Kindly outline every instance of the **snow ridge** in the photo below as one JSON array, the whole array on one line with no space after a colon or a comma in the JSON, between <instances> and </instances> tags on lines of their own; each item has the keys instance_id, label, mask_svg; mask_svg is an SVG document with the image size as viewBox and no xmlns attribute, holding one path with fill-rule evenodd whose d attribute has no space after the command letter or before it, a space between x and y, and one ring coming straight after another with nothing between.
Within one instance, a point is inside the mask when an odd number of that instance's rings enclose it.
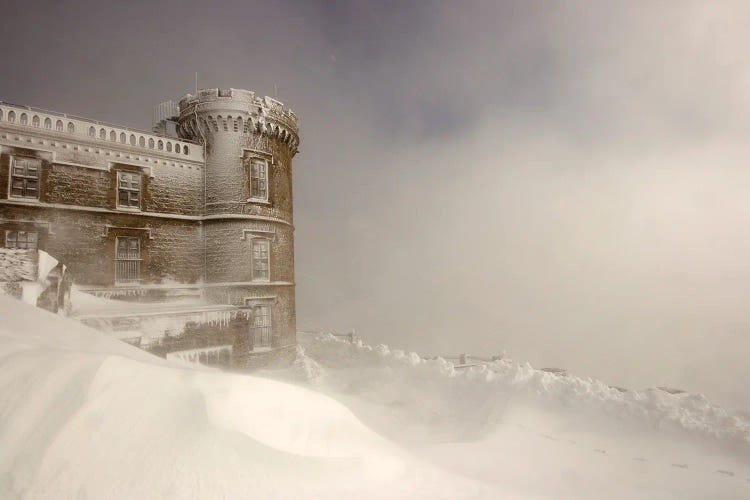
<instances>
[{"instance_id":1,"label":"snow ridge","mask_svg":"<svg viewBox=\"0 0 750 500\"><path fill-rule=\"evenodd\" d=\"M529 363L519 363L510 359L502 359L471 367L456 369L454 364L442 358L426 359L416 353L393 350L384 345L370 346L358 340L353 343L329 334L300 333L299 340L313 359L334 364L349 363L351 367L368 363L384 365L390 369L414 371L417 377L433 376L460 383L464 391L469 385L511 396L530 397L542 403L557 403L567 407L592 409L624 421L641 421L658 430L680 433L709 440L730 451L750 457L750 415L746 412L734 412L712 403L704 394L673 394L656 389L622 391L592 377L562 376L533 368Z\"/></svg>"}]
</instances>

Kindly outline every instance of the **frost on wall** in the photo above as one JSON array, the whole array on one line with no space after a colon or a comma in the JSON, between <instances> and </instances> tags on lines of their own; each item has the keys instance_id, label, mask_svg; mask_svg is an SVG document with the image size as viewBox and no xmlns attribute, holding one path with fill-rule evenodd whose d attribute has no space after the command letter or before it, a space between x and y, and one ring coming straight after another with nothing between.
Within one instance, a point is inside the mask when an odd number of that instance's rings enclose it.
<instances>
[{"instance_id":1,"label":"frost on wall","mask_svg":"<svg viewBox=\"0 0 750 500\"><path fill-rule=\"evenodd\" d=\"M231 322L239 317L247 319L247 312L243 310L221 310L172 313L168 310L172 304L164 303L162 312L152 311L152 314L139 317L116 316L109 318L104 317L88 318L82 320L85 324L115 335L120 338L126 338L136 342L141 347L145 348L158 344L166 337L180 337L192 325L208 325L220 330L228 328Z\"/></svg>"},{"instance_id":2,"label":"frost on wall","mask_svg":"<svg viewBox=\"0 0 750 500\"><path fill-rule=\"evenodd\" d=\"M42 250L0 248L0 290L22 300L28 304L37 306L41 295L52 285L57 285L58 281L52 282L48 279L52 270L59 266L58 261ZM54 294L58 293L56 287L50 291Z\"/></svg>"},{"instance_id":3,"label":"frost on wall","mask_svg":"<svg viewBox=\"0 0 750 500\"><path fill-rule=\"evenodd\" d=\"M217 365L226 365L231 357L232 349L232 345L215 346L167 353L166 359L171 360L177 360L192 364L199 364L212 366Z\"/></svg>"},{"instance_id":4,"label":"frost on wall","mask_svg":"<svg viewBox=\"0 0 750 500\"><path fill-rule=\"evenodd\" d=\"M0 282L4 283L26 281L35 281L37 278L38 260L36 250L0 248Z\"/></svg>"}]
</instances>

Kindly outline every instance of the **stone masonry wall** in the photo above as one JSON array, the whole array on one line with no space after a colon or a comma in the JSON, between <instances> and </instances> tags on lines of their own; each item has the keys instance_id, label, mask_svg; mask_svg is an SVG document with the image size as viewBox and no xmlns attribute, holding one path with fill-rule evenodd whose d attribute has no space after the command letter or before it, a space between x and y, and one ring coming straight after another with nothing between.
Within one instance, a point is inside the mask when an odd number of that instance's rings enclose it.
<instances>
[{"instance_id":1,"label":"stone masonry wall","mask_svg":"<svg viewBox=\"0 0 750 500\"><path fill-rule=\"evenodd\" d=\"M112 158L93 153L77 152L74 156L68 150L59 154L27 148L4 146L0 151L0 199L9 199L9 175L12 156L17 156L37 158L42 161L39 203L71 205L113 210L117 210L116 193L118 171L128 171L142 174L142 196L141 211L183 215L201 215L203 208L203 166L187 164L151 165L125 162L122 158ZM71 165L73 159L77 165Z\"/></svg>"},{"instance_id":2,"label":"stone masonry wall","mask_svg":"<svg viewBox=\"0 0 750 500\"><path fill-rule=\"evenodd\" d=\"M117 236L130 236L139 238L141 245L141 274L145 284L166 282L195 283L202 279L204 265L200 223L192 221L175 221L129 214L106 214L59 210L53 210L36 206L2 207L3 219L0 223L0 231L7 229L36 230L39 235L39 247L67 266L76 283L94 286L113 286L115 279L115 241Z\"/></svg>"}]
</instances>

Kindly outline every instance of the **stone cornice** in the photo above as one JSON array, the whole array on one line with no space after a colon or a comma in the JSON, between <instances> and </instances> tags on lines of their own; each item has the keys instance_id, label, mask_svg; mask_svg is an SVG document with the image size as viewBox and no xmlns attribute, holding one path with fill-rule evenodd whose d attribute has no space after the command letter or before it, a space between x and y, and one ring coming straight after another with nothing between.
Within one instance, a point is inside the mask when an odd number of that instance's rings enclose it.
<instances>
[{"instance_id":1,"label":"stone cornice","mask_svg":"<svg viewBox=\"0 0 750 500\"><path fill-rule=\"evenodd\" d=\"M267 216L239 214L188 215L138 211L126 211L97 207L88 207L76 205L67 205L63 204L47 203L36 201L20 201L4 199L0 199L0 205L5 205L30 208L74 211L96 213L102 213L114 215L136 216L153 218L192 221L199 222L221 220L247 220L268 222L281 224L289 227L294 228L293 224L285 220L279 218Z\"/></svg>"}]
</instances>

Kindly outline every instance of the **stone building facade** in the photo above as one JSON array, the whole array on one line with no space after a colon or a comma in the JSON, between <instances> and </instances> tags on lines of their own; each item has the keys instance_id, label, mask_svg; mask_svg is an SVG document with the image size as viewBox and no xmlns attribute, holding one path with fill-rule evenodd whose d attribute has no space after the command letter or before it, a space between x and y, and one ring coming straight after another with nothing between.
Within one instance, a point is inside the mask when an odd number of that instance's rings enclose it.
<instances>
[{"instance_id":1,"label":"stone building facade","mask_svg":"<svg viewBox=\"0 0 750 500\"><path fill-rule=\"evenodd\" d=\"M64 264L80 289L93 295L131 301L133 308L118 308L117 323L138 324L147 314L194 317L197 309L212 319L204 324L191 320L167 339L144 346L161 354L221 346L222 364L238 369L291 358L296 344L292 178L292 162L299 144L297 116L278 101L239 89L205 89L181 99L175 117L177 134L148 133L58 113L0 102L0 243L9 248L41 248ZM82 319L92 324L104 324L95 311ZM196 308L185 298L196 300Z\"/></svg>"}]
</instances>

